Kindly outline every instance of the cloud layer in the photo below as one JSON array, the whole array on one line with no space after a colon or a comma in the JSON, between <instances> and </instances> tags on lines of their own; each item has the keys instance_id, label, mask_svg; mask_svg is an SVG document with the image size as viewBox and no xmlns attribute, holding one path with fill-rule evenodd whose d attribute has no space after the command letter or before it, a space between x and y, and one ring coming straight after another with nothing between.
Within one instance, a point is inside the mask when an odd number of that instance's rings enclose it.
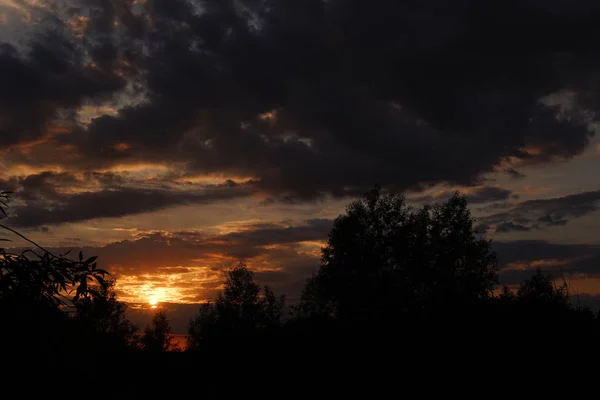
<instances>
[{"instance_id":1,"label":"cloud layer","mask_svg":"<svg viewBox=\"0 0 600 400\"><path fill-rule=\"evenodd\" d=\"M59 10L29 7L37 23L25 45L3 44L0 53L0 129L5 161L8 165L52 166L73 171L92 171L144 162L170 164L172 180L211 174L252 177L258 190L274 199L303 200L325 195L341 196L362 193L376 182L403 190L441 182L476 184L483 173L499 170L518 177L516 166L571 158L587 148L598 103L597 90L599 59L590 55L597 50L600 12L595 2L584 1L568 7L562 1L452 2L439 0L365 3L357 0L225 1L178 0L118 1L81 0ZM82 120L83 111L95 116L89 123Z\"/></svg>"},{"instance_id":2,"label":"cloud layer","mask_svg":"<svg viewBox=\"0 0 600 400\"><path fill-rule=\"evenodd\" d=\"M587 216L599 210L600 191L589 191L555 198L531 200L511 204L505 203L499 208L506 208L502 212L490 214L480 219L481 224L477 229L482 232L488 229L491 225L495 225L495 231L502 233L514 231L527 231L549 227L566 225L570 220Z\"/></svg>"}]
</instances>

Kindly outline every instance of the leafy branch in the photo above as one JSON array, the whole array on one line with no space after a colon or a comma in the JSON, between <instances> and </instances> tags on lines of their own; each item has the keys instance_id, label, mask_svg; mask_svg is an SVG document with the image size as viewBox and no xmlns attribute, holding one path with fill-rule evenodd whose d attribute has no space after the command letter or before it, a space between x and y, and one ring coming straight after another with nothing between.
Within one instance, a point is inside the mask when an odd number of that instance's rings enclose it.
<instances>
[{"instance_id":1,"label":"leafy branch","mask_svg":"<svg viewBox=\"0 0 600 400\"><path fill-rule=\"evenodd\" d=\"M66 254L58 256L46 249L17 231L1 223L0 228L12 233L25 240L41 251L41 255L30 249L24 251L19 255L0 248L0 300L9 298L45 301L60 306L70 306L62 299L67 299L74 305L100 297L101 293L95 288L99 285L103 289L107 284L106 277L110 274L105 270L98 268L96 262L96 256L85 259L81 251L78 260L73 260L66 258ZM6 211L10 197L10 192L2 191L0 195L0 214L7 216ZM2 239L2 241L10 241L10 239Z\"/></svg>"}]
</instances>

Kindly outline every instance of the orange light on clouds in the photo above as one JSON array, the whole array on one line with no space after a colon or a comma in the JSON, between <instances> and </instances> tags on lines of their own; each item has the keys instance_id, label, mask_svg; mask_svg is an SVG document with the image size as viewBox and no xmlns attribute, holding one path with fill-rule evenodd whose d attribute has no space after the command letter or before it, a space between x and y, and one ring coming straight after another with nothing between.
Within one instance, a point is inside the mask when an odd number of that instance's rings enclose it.
<instances>
[{"instance_id":1,"label":"orange light on clouds","mask_svg":"<svg viewBox=\"0 0 600 400\"><path fill-rule=\"evenodd\" d=\"M139 163L135 164L121 164L115 165L107 169L98 170L101 172L126 173L137 175L144 177L158 176L162 174L168 173L172 169L170 167L164 164L158 163Z\"/></svg>"},{"instance_id":2,"label":"orange light on clouds","mask_svg":"<svg viewBox=\"0 0 600 400\"><path fill-rule=\"evenodd\" d=\"M186 176L173 179L173 181L179 183L198 184L215 185L222 184L229 180L233 181L237 183L242 183L258 179L257 177L249 176L236 175L214 174L199 174L201 175Z\"/></svg>"},{"instance_id":3,"label":"orange light on clouds","mask_svg":"<svg viewBox=\"0 0 600 400\"><path fill-rule=\"evenodd\" d=\"M119 292L119 299L128 303L144 304L156 309L160 304L167 303L196 303L199 301L190 299L190 296L196 296L203 293L206 288L212 288L218 282L222 280L218 272L213 271L206 267L196 268L192 272L167 274L161 273L156 273L132 276L130 275L123 275L119 277L116 284L116 288Z\"/></svg>"},{"instance_id":4,"label":"orange light on clouds","mask_svg":"<svg viewBox=\"0 0 600 400\"><path fill-rule=\"evenodd\" d=\"M24 154L30 153L33 148L39 145L43 145L52 140L57 136L70 134L72 131L69 126L52 126L45 130L44 134L37 138L30 140L21 142L9 147L4 150L17 149Z\"/></svg>"},{"instance_id":5,"label":"orange light on clouds","mask_svg":"<svg viewBox=\"0 0 600 400\"><path fill-rule=\"evenodd\" d=\"M263 223L271 223L262 219L255 218L255 219L242 220L236 221L229 221L219 225L212 227L217 231L219 235L224 235L232 233L250 232L256 229L256 225ZM280 224L272 223L273 225L277 225L282 228L286 228L288 226Z\"/></svg>"},{"instance_id":6,"label":"orange light on clouds","mask_svg":"<svg viewBox=\"0 0 600 400\"><path fill-rule=\"evenodd\" d=\"M111 147L115 150L121 152L127 151L127 150L131 149L131 145L130 145L126 143L119 143Z\"/></svg>"},{"instance_id":7,"label":"orange light on clouds","mask_svg":"<svg viewBox=\"0 0 600 400\"><path fill-rule=\"evenodd\" d=\"M83 38L88 26L89 22L89 18L82 16L74 16L71 20L67 22L67 26L70 28L74 35L78 38Z\"/></svg>"},{"instance_id":8,"label":"orange light on clouds","mask_svg":"<svg viewBox=\"0 0 600 400\"><path fill-rule=\"evenodd\" d=\"M150 298L149 303L152 309L156 309L158 306L158 300L156 299L151 299Z\"/></svg>"}]
</instances>

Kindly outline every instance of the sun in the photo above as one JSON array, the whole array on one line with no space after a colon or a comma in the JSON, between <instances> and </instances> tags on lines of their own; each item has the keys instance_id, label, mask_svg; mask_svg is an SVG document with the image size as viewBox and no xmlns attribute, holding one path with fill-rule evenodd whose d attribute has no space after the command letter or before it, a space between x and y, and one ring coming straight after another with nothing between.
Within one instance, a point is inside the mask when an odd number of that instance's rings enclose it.
<instances>
[{"instance_id":1,"label":"sun","mask_svg":"<svg viewBox=\"0 0 600 400\"><path fill-rule=\"evenodd\" d=\"M154 298L152 299L150 299L149 303L152 309L153 307L153 309L157 308L158 300Z\"/></svg>"}]
</instances>

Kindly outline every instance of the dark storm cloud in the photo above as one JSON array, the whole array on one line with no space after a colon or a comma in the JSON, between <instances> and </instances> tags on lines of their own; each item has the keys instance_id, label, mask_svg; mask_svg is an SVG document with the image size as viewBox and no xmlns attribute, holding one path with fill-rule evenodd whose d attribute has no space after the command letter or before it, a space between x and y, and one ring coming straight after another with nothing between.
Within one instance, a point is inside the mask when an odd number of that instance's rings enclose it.
<instances>
[{"instance_id":1,"label":"dark storm cloud","mask_svg":"<svg viewBox=\"0 0 600 400\"><path fill-rule=\"evenodd\" d=\"M86 68L72 72L58 61L48 62L22 80L35 82L54 69L58 77L73 76L66 88L76 88L65 108L76 106L82 97L120 88L123 82L112 75L124 76L146 96L142 103L123 106L115 116L104 115L76 134L55 138L56 143L74 145L82 157L54 161L83 169L127 162L176 160L186 165L175 174L188 175L216 172L255 176L258 185L274 199L307 200L323 194L342 196L365 192L376 181L388 187L404 189L440 182L472 184L510 157L518 163L538 163L573 157L585 149L592 133L587 126L599 104L592 83L597 82L600 60L596 55L600 33L600 10L595 2L583 1L572 9L557 1L528 1L484 2L431 0L408 2L343 0L225 1L150 0L143 3L91 0L80 3L81 14L89 15L84 37L76 49L63 50L61 59L70 60L79 48L96 61L106 80L78 78ZM14 153L10 156L40 163L49 152ZM563 91L571 95L556 106L541 102L543 97ZM28 121L20 110L9 108L14 130ZM44 112L32 120L51 121L53 112ZM52 57L30 54L27 64ZM128 144L127 151L113 151L119 142ZM58 104L50 94L43 104ZM55 93L42 85L41 93ZM45 52L53 55L49 43Z\"/></svg>"},{"instance_id":2,"label":"dark storm cloud","mask_svg":"<svg viewBox=\"0 0 600 400\"><path fill-rule=\"evenodd\" d=\"M555 244L544 241L531 240L502 242L495 242L491 245L498 255L500 270L500 283L510 285L519 284L535 273L536 268L540 268L542 271L551 273L556 276L564 274L567 278L600 277L600 246L588 245Z\"/></svg>"},{"instance_id":3,"label":"dark storm cloud","mask_svg":"<svg viewBox=\"0 0 600 400\"><path fill-rule=\"evenodd\" d=\"M85 103L101 102L110 99L114 93L125 86L126 81L116 68L104 68L96 62L96 58L89 54L73 40L72 33L65 22L46 12L33 8L31 24L38 23L45 29L31 33L32 39L25 46L18 48L11 44L0 42L0 122L0 150L5 150L13 145L47 139L55 134L68 133L75 128L75 113L79 107Z\"/></svg>"},{"instance_id":4,"label":"dark storm cloud","mask_svg":"<svg viewBox=\"0 0 600 400\"><path fill-rule=\"evenodd\" d=\"M44 225L52 225L89 220L99 218L112 218L164 209L173 206L189 204L202 204L247 196L253 192L252 184L238 184L228 181L221 185L196 186L189 191L176 186L156 185L144 185L140 182L131 182L123 177L109 173L87 173L80 177L67 173L45 173L7 180L4 186L16 190L15 199L23 204L11 207L9 222L11 226L32 228ZM101 189L94 189L93 184L99 185Z\"/></svg>"},{"instance_id":5,"label":"dark storm cloud","mask_svg":"<svg viewBox=\"0 0 600 400\"><path fill-rule=\"evenodd\" d=\"M548 199L530 200L515 204L507 211L494 214L479 218L480 222L489 225L496 225L496 230L500 232L519 231L527 231L533 228L542 228L554 226L562 226L568 223L569 220L586 216L598 210L600 199L600 191L590 191L577 194Z\"/></svg>"}]
</instances>

